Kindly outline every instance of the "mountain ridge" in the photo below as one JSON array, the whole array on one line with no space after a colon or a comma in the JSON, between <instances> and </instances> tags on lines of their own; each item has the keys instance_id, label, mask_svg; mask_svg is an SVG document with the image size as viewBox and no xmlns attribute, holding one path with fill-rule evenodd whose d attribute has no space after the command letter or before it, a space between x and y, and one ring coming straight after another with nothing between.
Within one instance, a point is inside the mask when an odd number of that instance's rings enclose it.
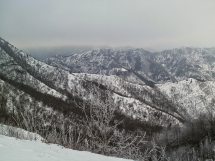
<instances>
[{"instance_id":1,"label":"mountain ridge","mask_svg":"<svg viewBox=\"0 0 215 161\"><path fill-rule=\"evenodd\" d=\"M114 103L122 113L132 118L144 120L160 126L167 126L171 121L172 125L185 122L189 117L197 117L190 114L187 109L189 107L178 101L172 99L174 92L172 94L167 94L163 89L167 88L168 84L172 82L172 86L177 86L178 82L175 78L175 76L170 75L171 69L166 71L163 64L157 63L162 57L162 53L153 53L140 49L131 49L122 52L118 50L114 51L109 49L100 49L87 52L80 54L74 54L70 56L58 56L52 57L43 62L39 61L19 50L12 45L2 39L0 40L1 53L1 66L5 66L0 72L1 75L8 79L22 83L32 87L39 92L45 92L66 102L73 102L75 98L85 101L93 101L94 97L91 93L97 90L114 100ZM214 49L189 49L178 49L177 51L199 51L204 51L204 55L213 55ZM171 54L167 51L163 51L165 59L161 59L168 65L165 66L171 66L171 61L165 61ZM78 69L77 66L87 73L74 73L72 70ZM8 60L7 65L11 65L9 69L5 65L5 60ZM214 65L212 61L208 66L208 69ZM162 72L156 77L157 69ZM92 73L99 69L96 75ZM62 60L60 58L64 60L65 64L61 64ZM67 64L74 68L67 68ZM121 82L115 87L116 82ZM157 117L162 119L155 121ZM201 52L196 54L202 56ZM200 81L193 81L197 84ZM147 70L149 73L144 74ZM203 74L202 78L206 78ZM160 84L158 80L162 80ZM14 64L16 67L12 68ZM150 73L154 71L156 73ZM214 82L212 79L212 85ZM73 59L75 57L78 59ZM180 79L184 77L183 75ZM163 119L166 121L161 121Z\"/></svg>"},{"instance_id":2,"label":"mountain ridge","mask_svg":"<svg viewBox=\"0 0 215 161\"><path fill-rule=\"evenodd\" d=\"M140 84L144 84L146 83L139 78L135 77L139 75L148 81L151 81L155 83L164 83L169 81L176 82L190 77L201 80L214 80L214 67L215 65L213 60L215 60L215 48L196 48L182 47L182 48L170 50L165 50L161 52L148 52L142 49L130 49L125 51L106 49L99 49L90 51L80 54L74 54L70 56L57 56L48 58L43 61L48 64L73 72L82 72L87 73L94 74L98 73L106 75L117 75L122 78L131 82ZM196 59L195 61L191 61L193 60L190 54L195 55ZM123 68L126 70L120 72L115 70ZM114 60L115 64L110 61ZM210 58L211 62L207 62ZM133 81L131 78L128 77L133 77ZM136 72L136 76L133 72Z\"/></svg>"}]
</instances>

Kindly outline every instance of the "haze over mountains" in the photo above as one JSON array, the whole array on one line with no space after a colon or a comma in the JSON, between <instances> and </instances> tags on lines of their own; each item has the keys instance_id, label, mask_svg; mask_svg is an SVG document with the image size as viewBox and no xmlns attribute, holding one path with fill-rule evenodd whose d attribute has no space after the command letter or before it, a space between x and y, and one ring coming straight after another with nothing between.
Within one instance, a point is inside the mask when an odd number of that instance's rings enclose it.
<instances>
[{"instance_id":1,"label":"haze over mountains","mask_svg":"<svg viewBox=\"0 0 215 161\"><path fill-rule=\"evenodd\" d=\"M86 114L79 106L86 105L86 110L90 112L92 107L99 107L103 111L108 106L114 109L114 119L123 122L116 128L132 131L142 130L151 134L171 126L184 126L189 121L195 120L199 118L203 115L214 115L215 108L214 104L215 88L215 48L194 48L186 47L170 50L165 50L161 52L152 52L142 49L125 49L123 50L101 49L86 51L78 50L68 56L62 55L57 55L40 61L21 51L0 37L0 84L1 108L7 109L1 117L1 122L11 121L12 117L18 116L20 108L23 113L34 115L38 119L43 116L51 117L54 112L55 124L60 125L64 122L69 125L73 123L80 127ZM42 124L53 125L46 120ZM28 130L34 131L29 128Z\"/></svg>"},{"instance_id":2,"label":"haze over mountains","mask_svg":"<svg viewBox=\"0 0 215 161\"><path fill-rule=\"evenodd\" d=\"M126 45L128 46L124 46L114 47L115 48L108 46L99 46L95 47L91 46L61 46L49 47L45 47L23 48L24 51L35 58L39 60L43 60L50 57L57 55L61 55L68 56L76 53L82 53L93 50L94 49L104 48L105 49L120 50L137 49L134 47L130 46ZM148 51L155 52L155 50L149 47L143 48Z\"/></svg>"},{"instance_id":3,"label":"haze over mountains","mask_svg":"<svg viewBox=\"0 0 215 161\"><path fill-rule=\"evenodd\" d=\"M76 53L80 53L92 50L94 48L90 46L60 46L58 47L42 47L32 48L28 48L22 49L30 55L34 57L39 60L44 60L46 58L60 54L58 55L70 55Z\"/></svg>"}]
</instances>

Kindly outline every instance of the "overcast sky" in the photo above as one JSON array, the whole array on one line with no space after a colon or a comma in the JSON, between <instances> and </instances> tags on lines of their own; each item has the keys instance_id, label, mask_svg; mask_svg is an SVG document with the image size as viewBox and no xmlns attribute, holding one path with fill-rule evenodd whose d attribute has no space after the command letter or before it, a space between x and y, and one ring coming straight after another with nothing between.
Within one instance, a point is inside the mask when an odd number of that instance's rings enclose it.
<instances>
[{"instance_id":1,"label":"overcast sky","mask_svg":"<svg viewBox=\"0 0 215 161\"><path fill-rule=\"evenodd\" d=\"M67 45L93 45L95 46L108 45L113 47L130 45L136 47L150 47L156 50L160 50L184 46L207 47L215 47L215 0L0 0L0 37L11 43L21 49L28 47L56 46Z\"/></svg>"}]
</instances>

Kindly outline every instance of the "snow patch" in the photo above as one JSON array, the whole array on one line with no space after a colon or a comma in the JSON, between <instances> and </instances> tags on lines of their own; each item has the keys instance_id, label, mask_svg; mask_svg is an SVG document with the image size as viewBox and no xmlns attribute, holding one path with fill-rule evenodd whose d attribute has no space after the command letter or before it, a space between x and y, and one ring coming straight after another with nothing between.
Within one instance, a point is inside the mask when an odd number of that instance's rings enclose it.
<instances>
[{"instance_id":1,"label":"snow patch","mask_svg":"<svg viewBox=\"0 0 215 161\"><path fill-rule=\"evenodd\" d=\"M18 138L28 140L37 140L41 141L46 139L43 138L38 134L30 132L20 128L10 126L6 125L0 124L0 135L12 136Z\"/></svg>"},{"instance_id":2,"label":"snow patch","mask_svg":"<svg viewBox=\"0 0 215 161\"><path fill-rule=\"evenodd\" d=\"M126 159L103 156L98 154L89 153L91 152L73 150L71 149L67 149L61 146L54 144L49 144L41 143L41 141L18 140L15 138L2 135L0 135L0 155L1 161L15 161L20 160L27 161L25 160L38 161L90 161L130 161Z\"/></svg>"}]
</instances>

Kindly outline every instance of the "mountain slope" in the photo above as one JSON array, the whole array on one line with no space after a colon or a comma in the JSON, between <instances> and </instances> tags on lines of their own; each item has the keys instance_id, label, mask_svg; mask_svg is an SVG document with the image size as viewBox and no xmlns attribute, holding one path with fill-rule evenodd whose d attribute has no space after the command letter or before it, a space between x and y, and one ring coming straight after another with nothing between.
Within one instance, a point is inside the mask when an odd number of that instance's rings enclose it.
<instances>
[{"instance_id":1,"label":"mountain slope","mask_svg":"<svg viewBox=\"0 0 215 161\"><path fill-rule=\"evenodd\" d=\"M215 76L214 69L215 71L215 48L195 48L183 47L179 49L167 50L157 53L159 52L154 53L146 51L142 49L131 49L122 51L118 50L102 49L94 50L80 54L74 54L70 56L66 56L58 55L54 57L47 58L44 62L51 65L73 72L80 72L93 74L116 75L125 80L133 83L140 84L146 84L152 86L156 83L174 82L186 79L187 78L193 78L201 80L214 80Z\"/></svg>"},{"instance_id":2,"label":"mountain slope","mask_svg":"<svg viewBox=\"0 0 215 161\"><path fill-rule=\"evenodd\" d=\"M214 90L213 81L201 82L193 79L193 83L189 85L181 85L184 81L177 83L173 83L177 79L185 78L184 74L181 76L168 74L173 73L171 69L175 69L174 67L169 69L159 60L171 57L174 59L179 55L178 52L186 51L181 54L183 58L190 53L196 52L199 57L195 56L197 62L202 62L202 69L199 74L206 79L213 79L212 75L207 77L202 70L212 69L214 62L212 61L206 65L207 61L202 57L206 58L209 55L213 56L213 49L202 49L204 50L190 49L178 50L175 54L171 55L171 51L166 52L170 54L160 53L151 53L141 49L130 50L126 51L113 51L109 49L105 49L95 50L81 54L76 54L67 57L63 56L58 56L47 60L50 64L57 63L56 67L50 66L43 62L37 60L19 50L1 38L0 45L1 49L0 62L1 68L0 73L1 79L19 88L22 84L33 89L40 93L46 94L50 97L56 98L65 104L63 108L68 106L66 111L72 111L69 107L74 107L74 111L78 110L74 101L78 100L82 102L89 101L92 105L98 97L94 94L98 92L107 98L112 100L112 102L121 113L133 119L137 119L152 124L162 126L166 126L170 123L175 124L182 123L191 117L198 117L198 112L189 112L192 111L197 111L202 108L201 106L209 107L213 102L212 98L215 94L209 90ZM189 91L193 91L193 95L199 95L198 97L192 97L197 103L199 98L202 101L198 106L185 101L186 96L190 95ZM72 73L71 68L74 70L80 69L85 72L98 74L76 73ZM172 83L155 84L155 80L159 82L158 78L163 81L167 81L172 80ZM205 97L210 93L210 99L204 100L200 98ZM193 90L194 86L199 86L198 90ZM152 74L153 70L159 73L155 78L156 73ZM140 83L146 85L137 85L136 80ZM186 59L191 61L191 57L188 56ZM203 91L200 95L196 91ZM102 102L105 100L98 99Z\"/></svg>"},{"instance_id":3,"label":"mountain slope","mask_svg":"<svg viewBox=\"0 0 215 161\"><path fill-rule=\"evenodd\" d=\"M215 85L215 81L208 81L204 82L191 78L189 78L189 79L181 81L177 83L169 83L156 85L159 90L163 93L167 95L172 101L178 104L180 104L183 109L179 109L179 111L181 111L186 110L188 115L192 119L198 119L199 116L205 114L209 113L215 115L214 110L215 112ZM181 106L176 106L179 107Z\"/></svg>"},{"instance_id":4,"label":"mountain slope","mask_svg":"<svg viewBox=\"0 0 215 161\"><path fill-rule=\"evenodd\" d=\"M152 86L154 83L159 82L167 81L172 79L168 72L162 68L154 61L147 58L150 52L140 49L122 51L118 50L114 51L109 49L99 49L80 54L74 54L70 56L62 56L58 55L54 57L47 58L44 62L50 65L65 69L72 72L77 72L93 74L116 75L125 80L133 83L142 84L146 84Z\"/></svg>"},{"instance_id":5,"label":"mountain slope","mask_svg":"<svg viewBox=\"0 0 215 161\"><path fill-rule=\"evenodd\" d=\"M49 142L59 144L71 148L81 150L88 150L95 153L135 159L142 157L150 146L150 142L153 137L157 138L161 145L175 148L189 144L200 146L202 140L212 136L211 139L214 139L214 130L215 102L214 98L215 94L215 82L213 76L213 48L200 50L194 49L177 50L177 54L171 54L172 50L162 53L151 53L141 49L135 49L123 51L115 51L107 49L100 49L80 54L76 54L67 57L63 56L58 56L49 59L49 65L43 62L37 60L25 53L19 50L9 43L0 38L0 122L6 124L20 127L26 130L40 134L44 138ZM155 147L157 159L157 151L162 158L163 148ZM195 59L192 63L192 57L188 54L194 52ZM207 61L205 57L210 57L211 61ZM145 138L149 144L145 145ZM196 67L196 63L202 64Z\"/></svg>"},{"instance_id":6,"label":"mountain slope","mask_svg":"<svg viewBox=\"0 0 215 161\"><path fill-rule=\"evenodd\" d=\"M183 117L176 109L173 104L167 98L165 102L166 106L159 106L159 98L154 100L156 93L151 87L148 93L146 89L150 87L146 86L143 86L142 89L144 95L150 93L149 101L144 100L142 96L136 97L131 93L129 97L118 91L111 90L111 84L115 84L113 80L109 79L109 86L107 90L98 88L96 84L101 84L101 76L95 75L100 79L91 80L83 78L83 74L74 74L62 69L55 67L50 66L33 58L14 47L10 44L1 39L0 48L1 46L2 64L0 65L4 66L5 58L8 65L10 61L16 66L10 65L9 67L1 68L5 70L0 70L0 74L8 80L13 80L14 82L18 82L32 87L39 92L47 93L55 97L56 94L58 94L58 98L67 102L74 104L75 97L81 100L87 100L93 103L95 99L94 95L90 95L93 91L98 90L114 100L118 99L120 101L116 101L112 102L119 108L122 113L132 118L139 118L143 121L157 125L161 126L168 125L170 121L174 124L182 121L183 123L184 119ZM131 84L128 85L133 91L137 90L135 86ZM126 84L125 80L120 80L124 83L121 84ZM159 93L159 97L163 94ZM138 108L136 108L136 104L138 104ZM126 108L129 112L125 112ZM160 119L157 120L158 115ZM46 92L43 90L47 89ZM128 101L130 103L128 106ZM155 114L158 112L160 114ZM89 90L88 88L92 88ZM173 108L166 108L171 107Z\"/></svg>"},{"instance_id":7,"label":"mountain slope","mask_svg":"<svg viewBox=\"0 0 215 161\"><path fill-rule=\"evenodd\" d=\"M200 80L214 80L215 76L215 48L198 48L182 47L182 48L170 50L166 50L159 53L154 53L150 55L150 59L151 59L162 65L164 69L170 73L172 77L179 81L188 78L194 78Z\"/></svg>"}]
</instances>

